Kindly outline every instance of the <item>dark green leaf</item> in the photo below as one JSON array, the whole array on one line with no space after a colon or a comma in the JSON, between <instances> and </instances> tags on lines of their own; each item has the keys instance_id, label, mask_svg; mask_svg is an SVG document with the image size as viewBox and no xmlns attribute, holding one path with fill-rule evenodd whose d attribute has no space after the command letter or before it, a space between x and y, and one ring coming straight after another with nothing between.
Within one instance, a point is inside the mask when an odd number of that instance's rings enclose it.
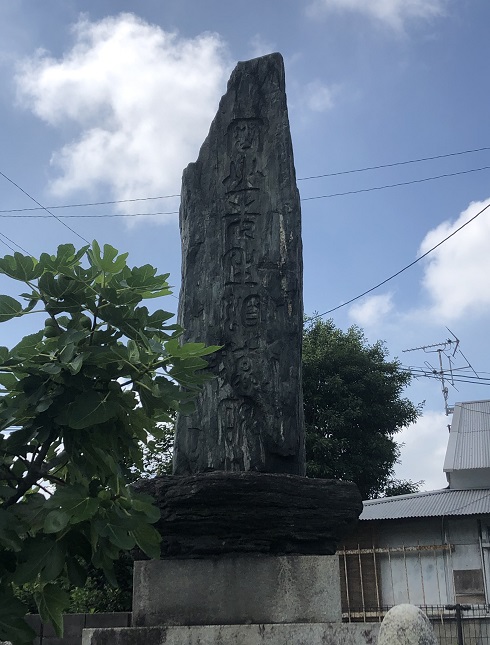
<instances>
[{"instance_id":1,"label":"dark green leaf","mask_svg":"<svg viewBox=\"0 0 490 645\"><path fill-rule=\"evenodd\" d=\"M9 320L19 315L22 310L22 305L18 301L11 297L7 295L0 295L0 322L4 322Z\"/></svg>"},{"instance_id":2,"label":"dark green leaf","mask_svg":"<svg viewBox=\"0 0 490 645\"><path fill-rule=\"evenodd\" d=\"M80 395L75 402L69 405L67 412L66 422L72 429L81 429L100 424L110 419L115 416L117 409L115 403L107 399L107 395L96 391L89 391Z\"/></svg>"},{"instance_id":3,"label":"dark green leaf","mask_svg":"<svg viewBox=\"0 0 490 645\"><path fill-rule=\"evenodd\" d=\"M0 592L0 641L10 641L15 645L32 645L36 635L34 631L24 620L27 609L25 605L13 596L9 587L4 587Z\"/></svg>"},{"instance_id":4,"label":"dark green leaf","mask_svg":"<svg viewBox=\"0 0 490 645\"><path fill-rule=\"evenodd\" d=\"M70 519L69 514L63 511L57 510L51 510L46 516L44 522L44 532L48 534L52 533L56 533L62 531L67 525Z\"/></svg>"},{"instance_id":5,"label":"dark green leaf","mask_svg":"<svg viewBox=\"0 0 490 645\"><path fill-rule=\"evenodd\" d=\"M58 637L63 636L63 611L68 607L69 601L69 597L68 593L55 584L47 584L35 593L35 597L41 617L43 621L52 624Z\"/></svg>"},{"instance_id":6,"label":"dark green leaf","mask_svg":"<svg viewBox=\"0 0 490 645\"><path fill-rule=\"evenodd\" d=\"M149 524L143 523L132 532L137 544L142 551L151 558L158 559L160 556L160 548L161 536L155 528Z\"/></svg>"}]
</instances>

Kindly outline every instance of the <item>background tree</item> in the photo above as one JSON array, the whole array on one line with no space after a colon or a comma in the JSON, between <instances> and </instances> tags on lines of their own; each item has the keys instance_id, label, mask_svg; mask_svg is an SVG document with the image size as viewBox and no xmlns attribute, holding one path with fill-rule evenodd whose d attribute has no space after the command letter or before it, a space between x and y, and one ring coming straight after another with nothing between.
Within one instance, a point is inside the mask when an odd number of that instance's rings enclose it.
<instances>
[{"instance_id":1,"label":"background tree","mask_svg":"<svg viewBox=\"0 0 490 645\"><path fill-rule=\"evenodd\" d=\"M422 409L401 396L403 391L410 382L411 374L401 369L399 361L387 359L388 351L381 341L369 346L362 331L353 325L346 333L336 328L331 320L306 320L303 342L303 382L306 437L307 474L311 477L336 478L354 481L358 486L364 500L382 495L393 479L394 467L400 454L399 447L394 439L396 433L417 419ZM417 490L418 483L397 481L398 485L403 484Z\"/></svg>"},{"instance_id":2,"label":"background tree","mask_svg":"<svg viewBox=\"0 0 490 645\"><path fill-rule=\"evenodd\" d=\"M42 254L39 260L18 253L0 259L0 272L25 285L20 301L8 295L0 296L0 322L40 313L47 315L43 329L24 338L14 348L0 347L0 519L0 639L23 645L31 642L34 634L22 618L28 607L14 594L14 588L29 583L42 619L52 622L59 634L62 628L62 613L69 605L68 587L83 586L89 566L102 571L112 584L117 584L114 566L121 553L137 545L151 557L159 557L160 534L150 525L160 517L150 497L135 493L127 484L133 479L132 468L143 469L143 448L148 442L164 440L164 424L172 421L175 410L187 408L204 378L205 355L216 350L197 343L179 344L180 328L167 322L174 315L158 308L151 314L141 301L169 294L167 275L158 275L151 265L129 268L126 263L127 255L106 244L102 253L96 241L78 251L70 244L59 246L56 256Z\"/></svg>"}]
</instances>

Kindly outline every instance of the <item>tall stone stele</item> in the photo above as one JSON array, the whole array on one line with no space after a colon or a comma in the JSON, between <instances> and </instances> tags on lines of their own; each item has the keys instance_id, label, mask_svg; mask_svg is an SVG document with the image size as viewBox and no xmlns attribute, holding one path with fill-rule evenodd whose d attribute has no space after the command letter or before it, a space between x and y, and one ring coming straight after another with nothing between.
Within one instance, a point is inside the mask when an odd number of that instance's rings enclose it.
<instances>
[{"instance_id":1,"label":"tall stone stele","mask_svg":"<svg viewBox=\"0 0 490 645\"><path fill-rule=\"evenodd\" d=\"M179 321L185 330L184 340L223 346L210 360L210 368L215 377L205 385L193 414L178 416L174 454L174 474L185 475L208 471L253 471L304 475L305 466L301 371L301 347L303 318L302 295L302 256L300 202L296 182L286 100L283 61L278 53L237 64L197 161L186 168L183 175L180 221L183 253L182 284L179 307Z\"/></svg>"}]
</instances>

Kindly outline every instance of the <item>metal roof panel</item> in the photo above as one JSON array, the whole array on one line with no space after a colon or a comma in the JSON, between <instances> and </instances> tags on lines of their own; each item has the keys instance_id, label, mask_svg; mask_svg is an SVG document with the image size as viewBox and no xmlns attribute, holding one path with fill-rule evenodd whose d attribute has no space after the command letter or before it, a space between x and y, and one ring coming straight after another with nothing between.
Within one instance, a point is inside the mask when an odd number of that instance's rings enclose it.
<instances>
[{"instance_id":1,"label":"metal roof panel","mask_svg":"<svg viewBox=\"0 0 490 645\"><path fill-rule=\"evenodd\" d=\"M421 517L458 516L481 514L490 514L490 489L475 489L461 490L444 489L433 491L364 501L364 508L359 520L384 520Z\"/></svg>"}]
</instances>

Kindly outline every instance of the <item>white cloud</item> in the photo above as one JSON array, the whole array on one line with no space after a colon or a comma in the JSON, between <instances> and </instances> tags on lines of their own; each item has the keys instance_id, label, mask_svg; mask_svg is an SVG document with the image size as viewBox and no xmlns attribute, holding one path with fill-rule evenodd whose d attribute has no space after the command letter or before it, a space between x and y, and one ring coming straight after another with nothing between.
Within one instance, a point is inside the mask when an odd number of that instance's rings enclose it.
<instances>
[{"instance_id":1,"label":"white cloud","mask_svg":"<svg viewBox=\"0 0 490 645\"><path fill-rule=\"evenodd\" d=\"M263 38L261 34L257 33L251 38L250 43L251 53L251 57L254 58L266 55L277 51L276 45L274 43Z\"/></svg>"},{"instance_id":2,"label":"white cloud","mask_svg":"<svg viewBox=\"0 0 490 645\"><path fill-rule=\"evenodd\" d=\"M445 0L313 0L307 12L312 16L317 16L324 11L359 13L386 25L397 31L402 31L406 22L412 19L420 19L427 20L444 14Z\"/></svg>"},{"instance_id":3,"label":"white cloud","mask_svg":"<svg viewBox=\"0 0 490 645\"><path fill-rule=\"evenodd\" d=\"M318 112L323 112L332 109L334 105L334 98L338 92L338 87L334 86L328 86L319 81L318 79L307 84L305 88L305 101L308 108L313 111Z\"/></svg>"},{"instance_id":4,"label":"white cloud","mask_svg":"<svg viewBox=\"0 0 490 645\"><path fill-rule=\"evenodd\" d=\"M128 13L94 22L82 17L73 28L75 43L60 59L51 58L44 50L23 63L17 75L18 94L21 102L47 123L57 128L76 127L77 136L52 155L52 163L59 174L51 185L52 192L62 198L77 190L92 191L100 186L109 187L115 200L180 192L182 168L195 159L200 145L206 136L230 67L224 45L217 34L206 33L189 40L150 24Z\"/></svg>"},{"instance_id":5,"label":"white cloud","mask_svg":"<svg viewBox=\"0 0 490 645\"><path fill-rule=\"evenodd\" d=\"M469 224L428 256L423 279L423 285L431 299L430 312L433 317L441 322L447 322L458 319L469 314L482 314L490 312L490 290L488 286L488 277L490 273L490 208ZM445 221L426 235L420 246L419 253L424 253L477 214L481 209L490 204L490 198L482 202L473 202L454 222Z\"/></svg>"},{"instance_id":6,"label":"white cloud","mask_svg":"<svg viewBox=\"0 0 490 645\"><path fill-rule=\"evenodd\" d=\"M392 293L386 293L365 298L352 306L349 310L349 316L353 322L362 327L372 327L377 325L393 310Z\"/></svg>"},{"instance_id":7,"label":"white cloud","mask_svg":"<svg viewBox=\"0 0 490 645\"><path fill-rule=\"evenodd\" d=\"M424 480L423 490L432 490L447 487L447 481L443 469L444 460L449 434L447 426L451 423L451 417L442 412L427 410L416 422L396 435L396 442L404 444L401 449L400 463L395 467L395 474L398 479L410 479L414 482Z\"/></svg>"}]
</instances>

